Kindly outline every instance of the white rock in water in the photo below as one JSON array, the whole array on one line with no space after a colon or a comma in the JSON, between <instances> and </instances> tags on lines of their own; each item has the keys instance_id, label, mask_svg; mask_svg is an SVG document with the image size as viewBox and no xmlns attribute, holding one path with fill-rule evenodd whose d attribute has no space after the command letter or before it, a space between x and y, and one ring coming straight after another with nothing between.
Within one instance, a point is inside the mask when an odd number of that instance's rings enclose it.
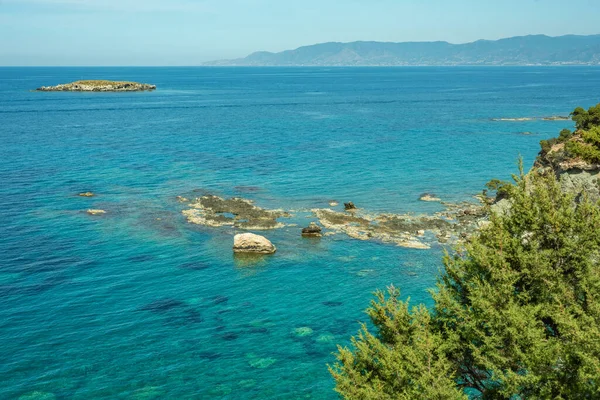
<instances>
[{"instance_id":1,"label":"white rock in water","mask_svg":"<svg viewBox=\"0 0 600 400\"><path fill-rule=\"evenodd\" d=\"M269 240L262 236L251 233L244 233L235 235L234 240L233 251L236 253L251 253L268 254L272 254L276 252L276 248Z\"/></svg>"},{"instance_id":2,"label":"white rock in water","mask_svg":"<svg viewBox=\"0 0 600 400\"><path fill-rule=\"evenodd\" d=\"M97 209L88 209L87 212L88 214L93 215L99 215L106 214L106 212L105 210Z\"/></svg>"},{"instance_id":3,"label":"white rock in water","mask_svg":"<svg viewBox=\"0 0 600 400\"><path fill-rule=\"evenodd\" d=\"M431 194L422 194L420 198L421 201L430 202L441 202L441 199Z\"/></svg>"},{"instance_id":4,"label":"white rock in water","mask_svg":"<svg viewBox=\"0 0 600 400\"><path fill-rule=\"evenodd\" d=\"M424 243L420 242L416 240L407 240L398 243L398 246L406 248L417 249L421 249L426 250L431 248L430 246Z\"/></svg>"}]
</instances>

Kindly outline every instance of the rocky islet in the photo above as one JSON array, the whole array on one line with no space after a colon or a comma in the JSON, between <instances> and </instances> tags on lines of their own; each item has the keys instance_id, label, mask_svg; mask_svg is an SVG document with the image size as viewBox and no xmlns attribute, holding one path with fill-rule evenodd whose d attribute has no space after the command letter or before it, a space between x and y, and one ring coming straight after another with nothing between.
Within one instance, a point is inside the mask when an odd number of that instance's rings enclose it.
<instances>
[{"instance_id":1,"label":"rocky islet","mask_svg":"<svg viewBox=\"0 0 600 400\"><path fill-rule=\"evenodd\" d=\"M123 81L93 80L82 80L64 84L59 84L55 86L42 86L36 89L36 91L47 92L128 92L151 91L156 90L156 85L135 82Z\"/></svg>"}]
</instances>

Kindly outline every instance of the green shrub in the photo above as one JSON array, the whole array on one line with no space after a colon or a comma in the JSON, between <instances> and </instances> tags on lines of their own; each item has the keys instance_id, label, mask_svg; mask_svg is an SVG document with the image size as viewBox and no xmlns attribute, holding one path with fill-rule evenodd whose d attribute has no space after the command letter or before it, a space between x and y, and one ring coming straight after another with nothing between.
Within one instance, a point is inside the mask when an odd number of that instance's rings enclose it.
<instances>
[{"instance_id":1,"label":"green shrub","mask_svg":"<svg viewBox=\"0 0 600 400\"><path fill-rule=\"evenodd\" d=\"M349 348L339 347L336 365L329 367L336 381L336 390L347 399L457 399L469 396L485 399L600 399L600 208L585 197L576 203L572 194L563 193L554 175L542 176L533 172L516 178L516 184L507 187L511 203L511 212L500 215L491 213L490 224L454 253L444 258L445 269L433 293L434 307L430 312L422 306L410 309L408 302L399 301L399 292L392 288L387 298L379 291L368 312L375 329L373 334L365 324Z\"/></svg>"},{"instance_id":2,"label":"green shrub","mask_svg":"<svg viewBox=\"0 0 600 400\"><path fill-rule=\"evenodd\" d=\"M600 104L595 105L597 106L590 107L587 111L581 107L577 107L571 114L572 120L575 121L577 130L586 130L591 128L595 126L600 126Z\"/></svg>"},{"instance_id":3,"label":"green shrub","mask_svg":"<svg viewBox=\"0 0 600 400\"><path fill-rule=\"evenodd\" d=\"M581 131L581 137L582 141L569 141L566 145L566 149L571 155L580 157L585 161L591 163L600 163L600 127L593 127L586 131Z\"/></svg>"}]
</instances>

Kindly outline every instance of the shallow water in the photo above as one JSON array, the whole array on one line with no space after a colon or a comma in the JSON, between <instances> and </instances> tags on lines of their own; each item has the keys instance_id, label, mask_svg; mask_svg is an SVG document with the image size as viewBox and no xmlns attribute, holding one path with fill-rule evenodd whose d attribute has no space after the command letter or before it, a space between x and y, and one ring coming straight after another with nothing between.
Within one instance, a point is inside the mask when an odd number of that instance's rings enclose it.
<instances>
[{"instance_id":1,"label":"shallow water","mask_svg":"<svg viewBox=\"0 0 600 400\"><path fill-rule=\"evenodd\" d=\"M520 154L530 166L538 150L538 142L572 125L569 121L495 121L491 119L566 115L577 106L589 106L598 102L600 67L495 68L0 68L0 286L1 398L14 398L34 392L51 393L58 399L335 398L326 364L332 362L336 343L347 344L371 298L369 293L393 283L415 302L430 302L426 289L434 284L443 250L438 246L426 251L353 240L339 234L317 240L300 238L299 229L311 222L309 208L326 207L329 200L350 201L373 212L435 212L442 206L418 201L420 193L432 192L449 201L471 200L492 177L508 179ZM231 249L234 228L204 228L187 225L175 196L207 193L253 199L258 206L294 210L293 227L263 233L279 247L275 256L256 259L234 258ZM153 93L36 93L28 90L84 78L135 80L159 85ZM85 214L89 208L106 210L104 217ZM76 195L86 190L98 194L90 199Z\"/></svg>"}]
</instances>

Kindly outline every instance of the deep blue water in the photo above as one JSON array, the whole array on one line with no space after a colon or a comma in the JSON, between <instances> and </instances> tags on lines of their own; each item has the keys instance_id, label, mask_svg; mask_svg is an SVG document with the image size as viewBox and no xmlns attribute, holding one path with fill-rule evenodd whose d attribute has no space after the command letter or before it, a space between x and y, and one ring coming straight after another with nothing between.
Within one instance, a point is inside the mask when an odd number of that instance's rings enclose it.
<instances>
[{"instance_id":1,"label":"deep blue water","mask_svg":"<svg viewBox=\"0 0 600 400\"><path fill-rule=\"evenodd\" d=\"M470 200L490 178L510 178L520 154L530 166L541 141L572 125L569 121L499 122L491 119L567 115L575 106L590 106L600 101L600 68L507 68L0 68L0 377L0 398L11 399L37 392L38 398L73 399L257 399L336 398L326 364L332 362L336 344L345 344L358 329L373 291L393 283L415 302L430 302L426 289L434 284L443 249L415 250L335 236L303 241L298 229L311 221L308 209L327 206L327 200L349 201L374 212L435 212L442 206L417 201L420 193L432 191L448 201ZM235 259L231 251L233 228L199 228L186 223L175 195L193 195L193 190L250 198L259 206L296 210L292 221L300 225L263 233L278 246L277 254L250 265ZM142 81L159 85L153 93L36 93L29 89L86 78ZM107 210L107 215L95 218L84 213L89 207ZM298 338L293 330L309 326L314 334ZM90 190L99 195L92 198L77 197L77 193Z\"/></svg>"}]
</instances>

